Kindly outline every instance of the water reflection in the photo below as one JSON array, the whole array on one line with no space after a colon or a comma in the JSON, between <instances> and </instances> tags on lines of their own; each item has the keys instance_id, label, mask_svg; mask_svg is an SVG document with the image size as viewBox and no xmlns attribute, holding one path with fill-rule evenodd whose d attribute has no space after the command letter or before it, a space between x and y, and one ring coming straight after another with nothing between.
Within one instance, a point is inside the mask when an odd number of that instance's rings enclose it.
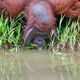
<instances>
[{"instance_id":1,"label":"water reflection","mask_svg":"<svg viewBox=\"0 0 80 80\"><path fill-rule=\"evenodd\" d=\"M80 59L80 56L77 52L77 55L73 54L68 55L70 54L68 53L69 54L59 53L54 53L50 51L46 51L42 50L43 51L39 50L41 51L35 50L30 50L32 51L28 50L24 51L25 50L22 50L17 53L15 53L11 51L7 52L9 51L0 51L0 80L80 80L79 73L80 75L80 61L79 63Z\"/></svg>"},{"instance_id":2,"label":"water reflection","mask_svg":"<svg viewBox=\"0 0 80 80\"><path fill-rule=\"evenodd\" d=\"M8 52L8 51L0 53L0 58L1 56L0 61L0 80L53 80L54 76L55 78L55 80L57 80L54 73L52 72L51 67L51 60L52 62L51 58L51 54L48 54L48 51L34 51L36 50L31 51L33 50L29 51L27 50L26 52L22 51L18 53Z\"/></svg>"}]
</instances>

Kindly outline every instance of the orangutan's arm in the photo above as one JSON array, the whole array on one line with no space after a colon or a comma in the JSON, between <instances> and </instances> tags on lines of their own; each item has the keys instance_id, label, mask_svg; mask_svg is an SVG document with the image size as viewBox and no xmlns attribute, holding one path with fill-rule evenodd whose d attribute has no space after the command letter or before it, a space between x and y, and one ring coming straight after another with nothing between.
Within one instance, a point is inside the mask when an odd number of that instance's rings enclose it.
<instances>
[{"instance_id":1,"label":"orangutan's arm","mask_svg":"<svg viewBox=\"0 0 80 80\"><path fill-rule=\"evenodd\" d=\"M64 13L67 17L72 17L70 16L75 17L76 17L80 15L80 2L77 2L73 7L69 9Z\"/></svg>"}]
</instances>

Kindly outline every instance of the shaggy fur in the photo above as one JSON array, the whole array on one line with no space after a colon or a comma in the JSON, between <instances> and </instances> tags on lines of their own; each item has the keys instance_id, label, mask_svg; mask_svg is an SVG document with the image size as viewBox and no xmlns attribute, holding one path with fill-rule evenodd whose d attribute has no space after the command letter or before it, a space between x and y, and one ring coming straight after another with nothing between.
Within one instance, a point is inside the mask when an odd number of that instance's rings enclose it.
<instances>
[{"instance_id":1,"label":"shaggy fur","mask_svg":"<svg viewBox=\"0 0 80 80\"><path fill-rule=\"evenodd\" d=\"M25 16L27 21L24 31L24 40L26 39L25 37L30 29L34 27L40 30L41 31L45 32L51 29L54 29L55 31L56 26L55 28L56 17L54 16L58 15L63 14L67 17L78 17L76 16L80 15L80 0L0 0L0 10L3 10L4 9L6 16L9 16L13 18L13 17L17 16L20 12L24 11Z\"/></svg>"}]
</instances>

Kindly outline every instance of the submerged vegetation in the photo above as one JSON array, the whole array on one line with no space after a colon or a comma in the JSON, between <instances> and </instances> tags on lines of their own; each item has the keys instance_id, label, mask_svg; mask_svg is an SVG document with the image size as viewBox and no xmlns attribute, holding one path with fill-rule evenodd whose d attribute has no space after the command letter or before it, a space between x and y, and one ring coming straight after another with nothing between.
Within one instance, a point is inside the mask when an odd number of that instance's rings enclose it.
<instances>
[{"instance_id":1,"label":"submerged vegetation","mask_svg":"<svg viewBox=\"0 0 80 80\"><path fill-rule=\"evenodd\" d=\"M80 75L79 77L80 71L80 53L78 52L66 52L68 53L62 52L54 52L52 56L53 69L57 72L58 75L59 73L58 80L80 80Z\"/></svg>"}]
</instances>

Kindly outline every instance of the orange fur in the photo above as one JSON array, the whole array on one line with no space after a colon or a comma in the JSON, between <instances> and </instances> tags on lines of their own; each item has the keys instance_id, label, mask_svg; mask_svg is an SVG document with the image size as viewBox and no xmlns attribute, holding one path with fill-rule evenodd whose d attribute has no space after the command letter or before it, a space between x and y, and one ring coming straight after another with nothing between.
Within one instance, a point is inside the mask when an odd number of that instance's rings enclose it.
<instances>
[{"instance_id":1,"label":"orange fur","mask_svg":"<svg viewBox=\"0 0 80 80\"><path fill-rule=\"evenodd\" d=\"M54 30L56 29L55 24L56 19L55 15L58 15L63 14L67 17L76 17L80 15L80 0L0 0L0 10L3 10L3 8L6 14L7 15L12 17L12 18L16 16L21 12L23 11L27 20L28 20L25 27L24 32L24 38L30 28L35 27L39 29L41 31L48 31L50 29L54 29ZM39 8L39 9L35 7L38 6ZM40 14L39 12L40 10Z\"/></svg>"}]
</instances>

